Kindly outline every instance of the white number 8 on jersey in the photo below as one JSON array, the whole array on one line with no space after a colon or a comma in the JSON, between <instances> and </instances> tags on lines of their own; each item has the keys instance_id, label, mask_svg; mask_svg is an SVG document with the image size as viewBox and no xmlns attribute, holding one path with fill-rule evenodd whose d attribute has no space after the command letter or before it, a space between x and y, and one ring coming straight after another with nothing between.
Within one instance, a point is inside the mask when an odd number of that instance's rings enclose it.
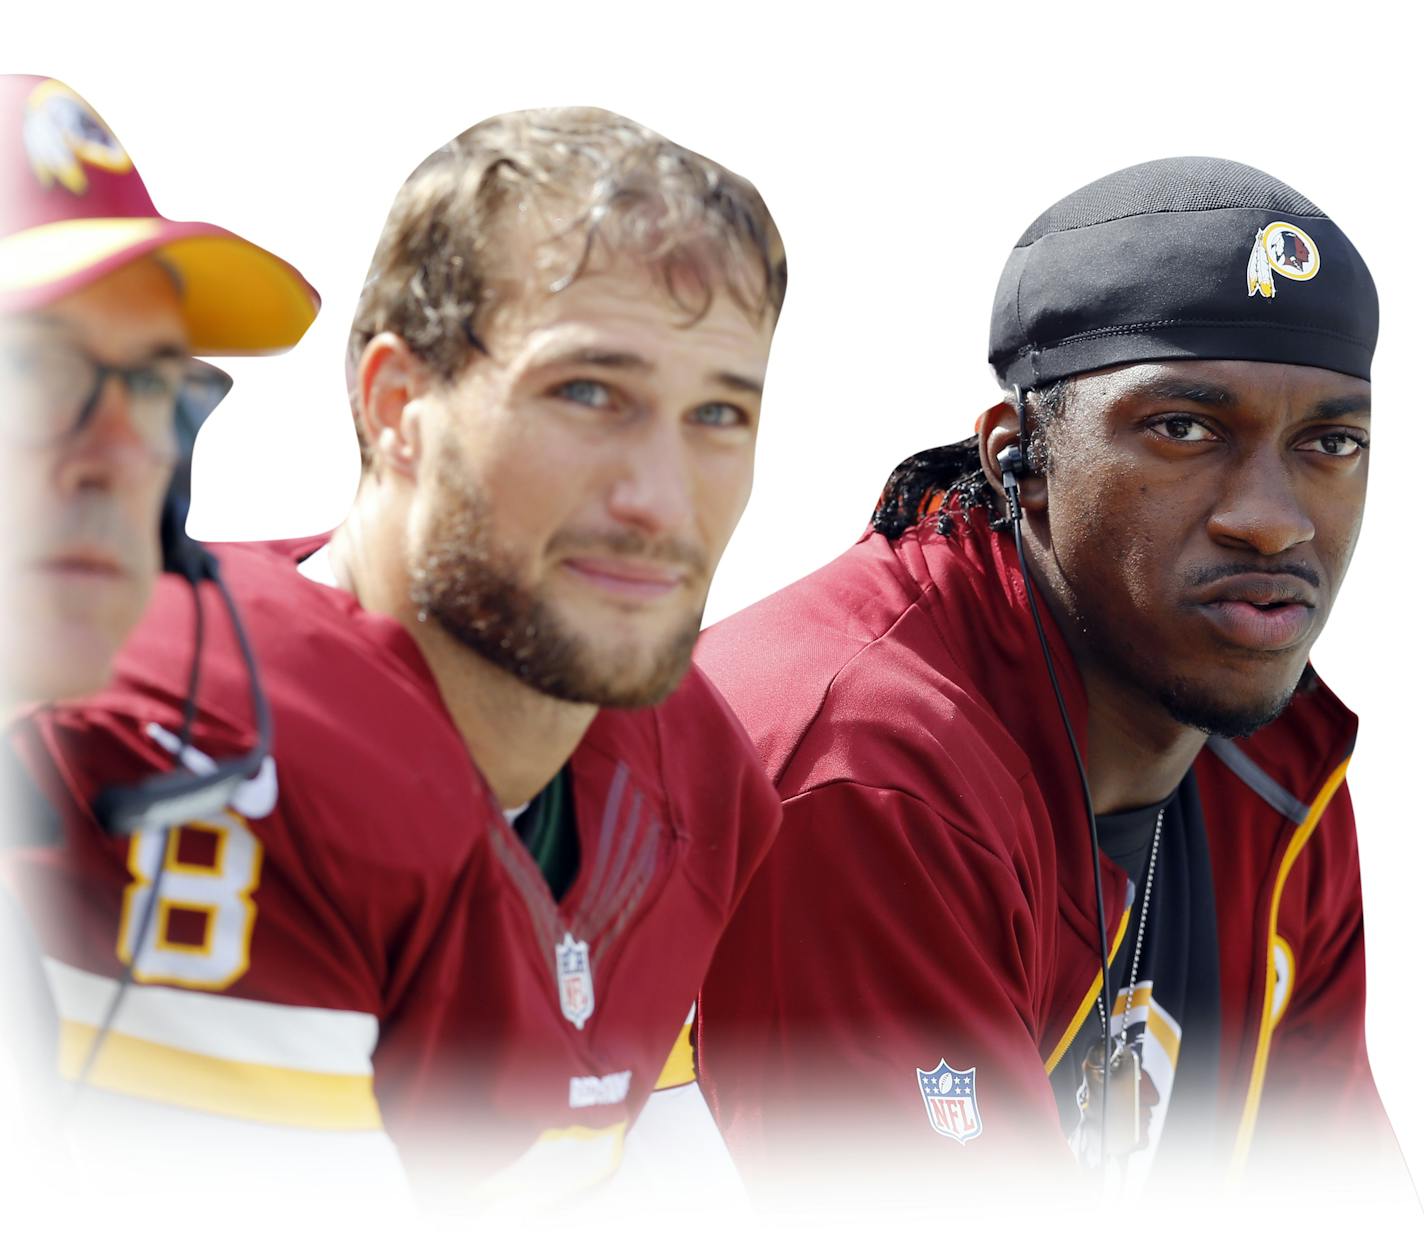
<instances>
[{"instance_id":1,"label":"white number 8 on jersey","mask_svg":"<svg viewBox=\"0 0 1424 1254\"><path fill-rule=\"evenodd\" d=\"M164 982L197 989L224 989L246 973L256 908L251 896L261 876L262 848L242 818L229 810L209 820L191 823L182 828L147 828L131 837L128 864L133 880L124 893L117 956L126 964L132 962L133 978L140 982ZM135 959L134 949L148 911L161 860L164 864L159 895L140 950Z\"/></svg>"}]
</instances>

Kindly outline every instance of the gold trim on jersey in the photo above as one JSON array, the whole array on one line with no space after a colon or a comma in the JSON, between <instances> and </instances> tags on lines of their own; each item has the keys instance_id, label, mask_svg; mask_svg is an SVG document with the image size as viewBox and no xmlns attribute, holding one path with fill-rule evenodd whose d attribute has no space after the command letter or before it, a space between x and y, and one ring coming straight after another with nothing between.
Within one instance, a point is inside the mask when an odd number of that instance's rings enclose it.
<instances>
[{"instance_id":1,"label":"gold trim on jersey","mask_svg":"<svg viewBox=\"0 0 1424 1254\"><path fill-rule=\"evenodd\" d=\"M1305 845L1314 833L1325 810L1344 781L1350 760L1348 756L1330 775L1313 802L1305 818L1292 835L1277 875L1271 902L1264 960L1265 980L1260 1028L1247 1096L1232 1158L1232 1167L1243 1168L1252 1141L1260 1105L1273 1033L1286 1008L1284 1003L1277 1014L1273 1014L1276 978L1275 959L1277 941L1282 941L1277 932L1280 905L1286 881Z\"/></svg>"},{"instance_id":2,"label":"gold trim on jersey","mask_svg":"<svg viewBox=\"0 0 1424 1254\"><path fill-rule=\"evenodd\" d=\"M380 1130L382 1125L370 1075L323 1073L213 1057L110 1031L86 1081L94 1088L221 1116L308 1129L352 1131ZM67 1019L61 1023L59 1069L65 1080L76 1078L92 1046L97 1028Z\"/></svg>"},{"instance_id":3,"label":"gold trim on jersey","mask_svg":"<svg viewBox=\"0 0 1424 1254\"><path fill-rule=\"evenodd\" d=\"M1102 971L1098 969L1090 986L1063 1035L1045 1063L1045 1073L1052 1073L1067 1051L1100 994L1103 981ZM1130 905L1123 913L1115 935L1110 946L1109 963L1114 959L1125 936L1131 911Z\"/></svg>"},{"instance_id":4,"label":"gold trim on jersey","mask_svg":"<svg viewBox=\"0 0 1424 1254\"><path fill-rule=\"evenodd\" d=\"M682 1028L677 1040L654 1086L655 1092L682 1086L696 1081L697 1077L691 1037L691 1023Z\"/></svg>"}]
</instances>

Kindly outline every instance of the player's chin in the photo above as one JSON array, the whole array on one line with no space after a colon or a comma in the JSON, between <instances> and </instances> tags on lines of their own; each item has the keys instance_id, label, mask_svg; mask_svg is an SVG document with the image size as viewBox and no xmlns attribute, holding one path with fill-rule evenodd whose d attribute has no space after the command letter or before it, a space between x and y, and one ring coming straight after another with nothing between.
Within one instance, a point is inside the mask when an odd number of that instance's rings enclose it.
<instances>
[{"instance_id":1,"label":"player's chin","mask_svg":"<svg viewBox=\"0 0 1424 1254\"><path fill-rule=\"evenodd\" d=\"M700 615L685 620L674 630L646 639L631 641L624 639L612 645L590 650L593 659L585 672L585 690L597 693L596 705L614 708L640 708L660 703L674 692L687 674L700 622Z\"/></svg>"},{"instance_id":2,"label":"player's chin","mask_svg":"<svg viewBox=\"0 0 1424 1254\"><path fill-rule=\"evenodd\" d=\"M675 692L686 673L687 668L684 664L681 670L661 672L645 680L633 682L622 682L605 687L601 699L595 703L602 707L613 709L639 709L660 704Z\"/></svg>"},{"instance_id":3,"label":"player's chin","mask_svg":"<svg viewBox=\"0 0 1424 1254\"><path fill-rule=\"evenodd\" d=\"M1292 699L1299 679L1299 668L1292 674L1256 676L1254 682L1244 682L1240 676L1230 675L1196 679L1174 678L1159 691L1159 699L1169 715L1178 722L1214 736L1231 739L1247 736L1269 724L1282 714Z\"/></svg>"},{"instance_id":4,"label":"player's chin","mask_svg":"<svg viewBox=\"0 0 1424 1254\"><path fill-rule=\"evenodd\" d=\"M43 634L24 627L9 635L0 645L0 682L3 686L6 704L13 702L65 700L82 697L102 689L110 680L113 660L121 641L105 624L60 619L49 621Z\"/></svg>"},{"instance_id":5,"label":"player's chin","mask_svg":"<svg viewBox=\"0 0 1424 1254\"><path fill-rule=\"evenodd\" d=\"M680 593L654 604L634 604L598 599L582 602L562 601L558 607L559 618L567 627L581 632L590 647L605 652L643 653L651 656L675 646L678 641L695 637L700 628L703 611L703 599Z\"/></svg>"}]
</instances>

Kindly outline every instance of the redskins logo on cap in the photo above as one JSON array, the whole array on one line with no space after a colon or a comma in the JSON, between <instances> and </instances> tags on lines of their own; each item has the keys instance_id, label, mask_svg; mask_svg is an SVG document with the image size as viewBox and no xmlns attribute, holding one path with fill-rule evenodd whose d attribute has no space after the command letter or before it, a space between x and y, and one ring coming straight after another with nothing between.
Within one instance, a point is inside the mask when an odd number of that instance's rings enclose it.
<instances>
[{"instance_id":1,"label":"redskins logo on cap","mask_svg":"<svg viewBox=\"0 0 1424 1254\"><path fill-rule=\"evenodd\" d=\"M1247 267L1248 296L1260 295L1272 300L1276 293L1277 275L1295 281L1306 281L1315 277L1320 267L1319 253L1313 240L1303 229L1291 223L1276 221L1257 231Z\"/></svg>"},{"instance_id":2,"label":"redskins logo on cap","mask_svg":"<svg viewBox=\"0 0 1424 1254\"><path fill-rule=\"evenodd\" d=\"M52 80L39 85L26 102L22 136L32 169L42 186L48 187L57 182L76 195L82 195L89 188L85 166L121 174L133 169L131 160L111 131L89 104L62 84Z\"/></svg>"}]
</instances>

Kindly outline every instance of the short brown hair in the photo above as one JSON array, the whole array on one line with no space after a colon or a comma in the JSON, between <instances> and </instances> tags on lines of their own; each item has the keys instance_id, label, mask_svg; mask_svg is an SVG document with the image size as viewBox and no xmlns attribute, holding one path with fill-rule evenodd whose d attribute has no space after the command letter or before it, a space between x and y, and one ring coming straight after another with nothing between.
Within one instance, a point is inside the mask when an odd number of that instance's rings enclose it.
<instances>
[{"instance_id":1,"label":"short brown hair","mask_svg":"<svg viewBox=\"0 0 1424 1254\"><path fill-rule=\"evenodd\" d=\"M560 210L549 242L573 240L576 259L556 288L576 280L597 244L644 261L692 322L704 315L720 289L752 317L778 316L786 287L785 255L775 224L755 187L745 179L624 117L594 107L527 110L498 116L474 126L426 158L405 181L389 213L358 303L348 343L349 378L371 338L391 330L445 381L458 375L482 346L478 329L497 303L490 277L501 248L510 245L509 231L501 231L507 206ZM364 466L370 454L358 423Z\"/></svg>"}]
</instances>

